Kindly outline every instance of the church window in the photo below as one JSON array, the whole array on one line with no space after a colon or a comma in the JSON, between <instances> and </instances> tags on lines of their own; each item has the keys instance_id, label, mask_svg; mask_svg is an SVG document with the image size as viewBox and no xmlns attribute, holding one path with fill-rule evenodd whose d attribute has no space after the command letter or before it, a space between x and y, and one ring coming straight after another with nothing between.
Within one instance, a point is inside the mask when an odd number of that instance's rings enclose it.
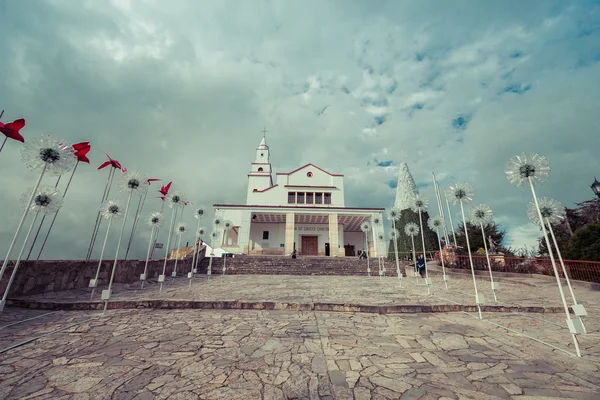
<instances>
[{"instance_id":1,"label":"church window","mask_svg":"<svg viewBox=\"0 0 600 400\"><path fill-rule=\"evenodd\" d=\"M294 192L288 192L288 204L295 204L296 197L296 193Z\"/></svg>"},{"instance_id":2,"label":"church window","mask_svg":"<svg viewBox=\"0 0 600 400\"><path fill-rule=\"evenodd\" d=\"M264 153L260 153L260 156L263 157L264 155Z\"/></svg>"},{"instance_id":3,"label":"church window","mask_svg":"<svg viewBox=\"0 0 600 400\"><path fill-rule=\"evenodd\" d=\"M315 193L315 204L321 204L323 203L322 198L322 193Z\"/></svg>"},{"instance_id":4,"label":"church window","mask_svg":"<svg viewBox=\"0 0 600 400\"><path fill-rule=\"evenodd\" d=\"M311 178L313 175L313 173L312 172L308 172L307 175L307 177Z\"/></svg>"},{"instance_id":5,"label":"church window","mask_svg":"<svg viewBox=\"0 0 600 400\"><path fill-rule=\"evenodd\" d=\"M324 204L331 204L331 193L324 193Z\"/></svg>"},{"instance_id":6,"label":"church window","mask_svg":"<svg viewBox=\"0 0 600 400\"><path fill-rule=\"evenodd\" d=\"M263 231L262 239L264 240L268 240L269 238L269 231Z\"/></svg>"},{"instance_id":7,"label":"church window","mask_svg":"<svg viewBox=\"0 0 600 400\"><path fill-rule=\"evenodd\" d=\"M313 204L313 201L314 193L306 193L306 204Z\"/></svg>"},{"instance_id":8,"label":"church window","mask_svg":"<svg viewBox=\"0 0 600 400\"><path fill-rule=\"evenodd\" d=\"M300 204L304 204L305 202L305 194L304 192L301 192L297 193L297 203Z\"/></svg>"},{"instance_id":9,"label":"church window","mask_svg":"<svg viewBox=\"0 0 600 400\"><path fill-rule=\"evenodd\" d=\"M258 172L263 172L263 168L261 167L259 167L258 170Z\"/></svg>"}]
</instances>

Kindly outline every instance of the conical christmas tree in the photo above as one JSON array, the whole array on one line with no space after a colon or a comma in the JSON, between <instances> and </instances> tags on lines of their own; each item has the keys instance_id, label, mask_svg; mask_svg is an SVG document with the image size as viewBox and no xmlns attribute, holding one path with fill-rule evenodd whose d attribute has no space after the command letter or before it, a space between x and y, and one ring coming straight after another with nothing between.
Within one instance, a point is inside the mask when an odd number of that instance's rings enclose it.
<instances>
[{"instance_id":1,"label":"conical christmas tree","mask_svg":"<svg viewBox=\"0 0 600 400\"><path fill-rule=\"evenodd\" d=\"M399 256L402 258L407 255L412 260L412 242L410 237L404 233L404 228L408 223L412 222L420 225L419 218L419 214L412 211L413 200L419 193L418 189L406 163L401 163L399 169L394 207L400 211L400 216L395 222L395 226L399 233L397 241ZM421 212L424 232L425 246L427 252L434 252L438 250L437 234L428 228L427 223L429 216L428 212ZM422 253L422 248L421 235L414 236L415 250L417 254ZM390 240L389 255L390 260L395 257L394 253L395 249L392 241Z\"/></svg>"}]
</instances>

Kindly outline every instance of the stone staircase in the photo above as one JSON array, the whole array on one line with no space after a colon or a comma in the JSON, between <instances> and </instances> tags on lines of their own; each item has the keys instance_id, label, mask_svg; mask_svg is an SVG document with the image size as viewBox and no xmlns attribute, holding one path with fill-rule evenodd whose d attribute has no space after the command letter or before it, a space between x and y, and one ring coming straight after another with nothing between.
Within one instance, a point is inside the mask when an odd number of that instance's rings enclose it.
<instances>
[{"instance_id":1,"label":"stone staircase","mask_svg":"<svg viewBox=\"0 0 600 400\"><path fill-rule=\"evenodd\" d=\"M277 275L333 275L362 276L367 274L367 260L356 257L300 257L293 259L289 256L262 256L236 255L236 258L227 258L226 269L226 274L254 274ZM222 258L213 258L212 267L213 274L220 273L224 262ZM378 263L376 259L370 259L371 275L378 275ZM209 257L202 259L198 269L204 273L207 269L209 262ZM394 264L386 261L387 274L396 269Z\"/></svg>"}]
</instances>

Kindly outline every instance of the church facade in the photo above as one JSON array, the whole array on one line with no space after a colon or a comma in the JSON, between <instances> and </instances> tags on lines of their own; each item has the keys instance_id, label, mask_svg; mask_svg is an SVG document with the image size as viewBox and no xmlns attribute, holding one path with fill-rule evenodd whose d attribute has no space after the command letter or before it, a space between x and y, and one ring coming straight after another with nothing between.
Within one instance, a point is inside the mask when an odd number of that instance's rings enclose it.
<instances>
[{"instance_id":1,"label":"church facade","mask_svg":"<svg viewBox=\"0 0 600 400\"><path fill-rule=\"evenodd\" d=\"M362 223L376 216L383 222L383 208L354 208L345 206L344 195L344 176L326 171L313 164L307 164L289 172L277 172L274 180L270 160L270 150L264 136L256 151L255 159L248 174L248 187L246 204L214 204L215 216L233 222L233 230L221 231L214 245L234 254L275 255L290 255L294 249L301 256L355 256L361 250L368 248L370 257L385 256L386 248L382 223L366 234L360 229Z\"/></svg>"}]
</instances>

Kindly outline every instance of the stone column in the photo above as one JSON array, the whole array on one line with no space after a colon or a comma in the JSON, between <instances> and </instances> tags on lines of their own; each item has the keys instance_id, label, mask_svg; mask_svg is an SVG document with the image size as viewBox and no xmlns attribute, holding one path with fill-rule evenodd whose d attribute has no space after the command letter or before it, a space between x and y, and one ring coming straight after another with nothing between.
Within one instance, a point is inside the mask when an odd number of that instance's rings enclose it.
<instances>
[{"instance_id":1,"label":"stone column","mask_svg":"<svg viewBox=\"0 0 600 400\"><path fill-rule=\"evenodd\" d=\"M285 255L290 255L294 248L295 223L295 213L291 212L286 213L285 237Z\"/></svg>"},{"instance_id":2,"label":"stone column","mask_svg":"<svg viewBox=\"0 0 600 400\"><path fill-rule=\"evenodd\" d=\"M330 252L330 256L339 256L339 244L338 221L338 214L329 214L329 234Z\"/></svg>"},{"instance_id":3,"label":"stone column","mask_svg":"<svg viewBox=\"0 0 600 400\"><path fill-rule=\"evenodd\" d=\"M250 237L251 219L252 211L248 211L244 210L242 214L241 222L238 234L238 240L239 252L245 254L249 254L250 244Z\"/></svg>"}]
</instances>

